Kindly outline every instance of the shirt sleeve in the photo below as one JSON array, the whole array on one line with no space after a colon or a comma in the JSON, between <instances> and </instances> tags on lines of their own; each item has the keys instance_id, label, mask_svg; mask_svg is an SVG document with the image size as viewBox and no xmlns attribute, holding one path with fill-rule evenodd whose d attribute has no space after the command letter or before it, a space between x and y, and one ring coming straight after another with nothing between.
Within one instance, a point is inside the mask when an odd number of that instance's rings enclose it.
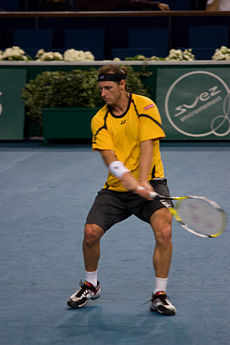
<instances>
[{"instance_id":1,"label":"shirt sleeve","mask_svg":"<svg viewBox=\"0 0 230 345\"><path fill-rule=\"evenodd\" d=\"M105 119L104 119L96 114L93 118L91 122L91 128L93 137L92 140L92 149L95 150L113 150L114 152L114 145L111 136L108 132Z\"/></svg>"},{"instance_id":2,"label":"shirt sleeve","mask_svg":"<svg viewBox=\"0 0 230 345\"><path fill-rule=\"evenodd\" d=\"M139 114L140 126L140 141L143 141L152 139L154 140L159 139L165 137L165 135L164 131L162 127L162 123L160 115L157 107L155 103L151 101L149 103L144 105L141 110Z\"/></svg>"}]
</instances>

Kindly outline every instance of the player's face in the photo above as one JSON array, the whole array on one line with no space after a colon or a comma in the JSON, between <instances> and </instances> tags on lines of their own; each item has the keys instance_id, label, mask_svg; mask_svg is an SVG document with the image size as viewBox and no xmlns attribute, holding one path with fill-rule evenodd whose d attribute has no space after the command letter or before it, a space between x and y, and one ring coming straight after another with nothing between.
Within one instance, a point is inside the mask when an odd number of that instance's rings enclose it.
<instances>
[{"instance_id":1,"label":"player's face","mask_svg":"<svg viewBox=\"0 0 230 345\"><path fill-rule=\"evenodd\" d=\"M114 105L118 103L121 96L121 93L123 88L120 83L118 83L110 81L106 81L104 82L99 82L99 87L101 91L101 95L105 103L109 105Z\"/></svg>"}]
</instances>

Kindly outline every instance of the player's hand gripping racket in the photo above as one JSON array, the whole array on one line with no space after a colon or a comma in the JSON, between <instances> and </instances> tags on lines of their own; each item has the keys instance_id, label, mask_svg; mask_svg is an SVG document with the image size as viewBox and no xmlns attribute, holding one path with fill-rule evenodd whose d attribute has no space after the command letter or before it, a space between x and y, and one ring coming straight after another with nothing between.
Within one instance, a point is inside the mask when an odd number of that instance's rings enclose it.
<instances>
[{"instance_id":1,"label":"player's hand gripping racket","mask_svg":"<svg viewBox=\"0 0 230 345\"><path fill-rule=\"evenodd\" d=\"M155 192L150 192L150 197L161 200L164 205L164 200L173 200L177 201L175 204L175 208L169 206L168 208L176 220L180 223L183 228L192 233L198 236L208 238L214 238L220 236L223 232L226 226L227 222L227 218L226 214L222 208L215 202L205 197L188 195L189 196L175 197L168 197L162 196Z\"/></svg>"}]
</instances>

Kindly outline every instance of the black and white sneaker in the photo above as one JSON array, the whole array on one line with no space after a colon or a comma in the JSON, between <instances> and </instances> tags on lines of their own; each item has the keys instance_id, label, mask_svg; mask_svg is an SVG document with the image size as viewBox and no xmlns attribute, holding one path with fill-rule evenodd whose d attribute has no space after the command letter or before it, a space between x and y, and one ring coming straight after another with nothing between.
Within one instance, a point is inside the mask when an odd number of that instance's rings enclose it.
<instances>
[{"instance_id":1,"label":"black and white sneaker","mask_svg":"<svg viewBox=\"0 0 230 345\"><path fill-rule=\"evenodd\" d=\"M67 300L67 305L72 308L80 308L84 307L87 303L89 299L96 299L100 297L101 290L100 288L100 284L101 283L97 282L97 287L94 286L90 283L86 281L83 284L82 280L79 285L80 285L80 289L75 292L72 296L71 295L68 301Z\"/></svg>"},{"instance_id":2,"label":"black and white sneaker","mask_svg":"<svg viewBox=\"0 0 230 345\"><path fill-rule=\"evenodd\" d=\"M160 291L155 294L152 294L152 298L150 304L150 309L159 313L159 314L166 315L173 315L176 313L176 309L169 301L167 296L164 291Z\"/></svg>"}]
</instances>

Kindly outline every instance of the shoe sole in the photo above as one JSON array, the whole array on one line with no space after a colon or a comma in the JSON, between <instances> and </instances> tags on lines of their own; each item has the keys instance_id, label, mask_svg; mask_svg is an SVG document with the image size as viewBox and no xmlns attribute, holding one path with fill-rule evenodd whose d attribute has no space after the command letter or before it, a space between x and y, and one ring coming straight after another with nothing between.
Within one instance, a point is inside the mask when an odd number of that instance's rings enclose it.
<instances>
[{"instance_id":1,"label":"shoe sole","mask_svg":"<svg viewBox=\"0 0 230 345\"><path fill-rule=\"evenodd\" d=\"M163 307L164 306L160 306L156 308L154 307L150 307L150 310L154 312L156 312L162 315L169 316L175 315L177 313L173 310L170 310Z\"/></svg>"},{"instance_id":2,"label":"shoe sole","mask_svg":"<svg viewBox=\"0 0 230 345\"><path fill-rule=\"evenodd\" d=\"M78 304L77 300L76 302L74 302L70 300L67 301L67 305L71 308L73 309L77 309L82 308L88 303L89 299L86 299L83 303L79 304ZM100 297L100 293L99 295L95 297L91 297L90 299L94 300L99 298Z\"/></svg>"},{"instance_id":3,"label":"shoe sole","mask_svg":"<svg viewBox=\"0 0 230 345\"><path fill-rule=\"evenodd\" d=\"M77 309L82 308L87 304L88 300L87 300L81 304L77 304L77 302L67 301L67 305L71 308L73 309Z\"/></svg>"},{"instance_id":4,"label":"shoe sole","mask_svg":"<svg viewBox=\"0 0 230 345\"><path fill-rule=\"evenodd\" d=\"M100 296L100 294L94 297L89 298L92 300L98 299Z\"/></svg>"}]
</instances>

